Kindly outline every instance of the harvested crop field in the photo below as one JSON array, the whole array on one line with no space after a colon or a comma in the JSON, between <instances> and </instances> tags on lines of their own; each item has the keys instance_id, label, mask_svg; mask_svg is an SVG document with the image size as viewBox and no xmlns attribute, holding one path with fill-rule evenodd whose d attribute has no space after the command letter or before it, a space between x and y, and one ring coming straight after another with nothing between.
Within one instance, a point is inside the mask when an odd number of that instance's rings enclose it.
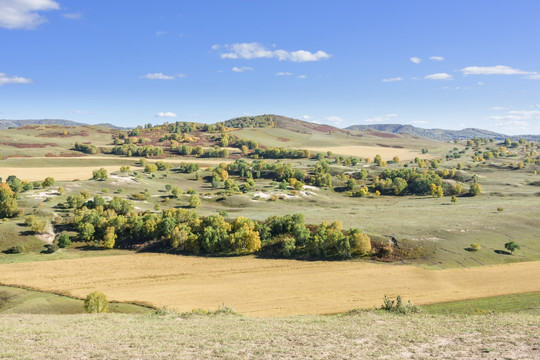
<instances>
[{"instance_id":1,"label":"harvested crop field","mask_svg":"<svg viewBox=\"0 0 540 360\"><path fill-rule=\"evenodd\" d=\"M52 177L57 181L71 181L76 179L85 180L91 178L93 170L96 170L100 168L105 168L109 173L120 169L120 165L116 166L77 166L55 167L30 167L20 168L18 167L0 168L0 177L4 178L4 179L11 175L15 175L22 180L29 181L41 181L47 177ZM83 160L73 160L76 161L85 161Z\"/></svg>"},{"instance_id":2,"label":"harvested crop field","mask_svg":"<svg viewBox=\"0 0 540 360\"><path fill-rule=\"evenodd\" d=\"M180 311L189 311L195 308L215 309L222 304L233 307L238 312L252 316L280 316L300 314L320 314L341 312L360 307L367 308L381 305L384 295L393 296L400 295L416 304L422 304L526 292L540 291L540 267L537 262L528 262L461 269L428 270L413 266L381 264L350 261L346 262L302 261L260 259L250 256L244 257L212 258L159 254L132 254L126 255L0 265L0 284L20 286L84 297L93 290L103 291L111 300L121 301L146 302L158 307L168 306Z\"/></svg>"},{"instance_id":3,"label":"harvested crop field","mask_svg":"<svg viewBox=\"0 0 540 360\"><path fill-rule=\"evenodd\" d=\"M428 156L403 148L382 147L372 146L358 146L343 146L319 147L307 148L312 151L323 152L330 151L336 154L369 158L374 158L377 154L381 156L383 160L392 160L393 156L398 156L402 160L413 160L417 157L424 158L428 157Z\"/></svg>"}]
</instances>

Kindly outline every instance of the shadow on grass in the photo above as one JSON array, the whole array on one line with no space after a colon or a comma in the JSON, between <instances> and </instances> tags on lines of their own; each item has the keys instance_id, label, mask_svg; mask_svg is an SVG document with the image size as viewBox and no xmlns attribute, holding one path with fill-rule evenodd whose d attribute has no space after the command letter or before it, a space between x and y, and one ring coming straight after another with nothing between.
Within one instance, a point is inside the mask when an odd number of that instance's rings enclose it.
<instances>
[{"instance_id":1,"label":"shadow on grass","mask_svg":"<svg viewBox=\"0 0 540 360\"><path fill-rule=\"evenodd\" d=\"M494 252L500 255L511 255L513 254L509 252L504 250L494 250Z\"/></svg>"}]
</instances>

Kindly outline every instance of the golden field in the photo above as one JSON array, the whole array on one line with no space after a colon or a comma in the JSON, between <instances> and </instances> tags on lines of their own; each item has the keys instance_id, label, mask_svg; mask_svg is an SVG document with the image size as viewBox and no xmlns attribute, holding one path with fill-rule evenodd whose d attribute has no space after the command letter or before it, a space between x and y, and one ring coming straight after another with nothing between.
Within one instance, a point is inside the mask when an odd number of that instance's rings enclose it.
<instances>
[{"instance_id":1,"label":"golden field","mask_svg":"<svg viewBox=\"0 0 540 360\"><path fill-rule=\"evenodd\" d=\"M243 257L215 258L145 253L125 255L9 264L0 264L0 284L20 286L84 297L93 290L103 291L110 300L148 303L158 307L168 306L179 311L189 311L195 308L215 309L222 304L233 307L238 312L252 316L267 317L303 314L321 314L341 312L360 307L367 308L381 305L384 295L393 296L400 295L416 304L422 304L536 291L540 290L540 267L536 261L461 269L429 270L407 265L396 265L349 261L345 262L305 261L260 259L251 256Z\"/></svg>"},{"instance_id":2,"label":"golden field","mask_svg":"<svg viewBox=\"0 0 540 360\"><path fill-rule=\"evenodd\" d=\"M417 157L422 158L432 157L429 155L423 155L417 152L404 148L385 147L373 146L351 145L353 146L347 146L313 147L307 148L311 151L320 152L325 152L330 151L335 154L360 157L369 158L373 158L379 154L384 161L391 160L397 155L401 160L413 160Z\"/></svg>"}]
</instances>

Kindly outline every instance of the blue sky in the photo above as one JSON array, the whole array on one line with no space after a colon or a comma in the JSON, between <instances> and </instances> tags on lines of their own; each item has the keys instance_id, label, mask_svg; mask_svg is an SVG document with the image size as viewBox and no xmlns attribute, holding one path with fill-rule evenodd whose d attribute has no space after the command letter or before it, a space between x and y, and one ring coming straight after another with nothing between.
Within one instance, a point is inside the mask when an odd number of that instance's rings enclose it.
<instances>
[{"instance_id":1,"label":"blue sky","mask_svg":"<svg viewBox=\"0 0 540 360\"><path fill-rule=\"evenodd\" d=\"M0 0L0 119L60 118L91 123L108 122L125 126L176 121L216 122L238 116L272 113L343 127L354 124L399 123L431 128L450 128L479 127L509 134L540 133L540 21L540 2L535 0L505 1L429 1L386 0L370 1L265 0L227 1L136 1Z\"/></svg>"}]
</instances>

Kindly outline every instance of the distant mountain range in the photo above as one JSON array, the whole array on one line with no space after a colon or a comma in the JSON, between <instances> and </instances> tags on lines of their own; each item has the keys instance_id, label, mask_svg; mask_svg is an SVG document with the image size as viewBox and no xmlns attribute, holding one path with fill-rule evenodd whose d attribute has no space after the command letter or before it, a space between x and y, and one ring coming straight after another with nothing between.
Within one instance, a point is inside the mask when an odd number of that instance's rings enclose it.
<instances>
[{"instance_id":1,"label":"distant mountain range","mask_svg":"<svg viewBox=\"0 0 540 360\"><path fill-rule=\"evenodd\" d=\"M540 141L540 135L525 135L511 136L482 129L474 128L468 128L460 130L432 129L426 129L417 127L410 125L390 124L353 125L344 129L322 124L317 124L312 122L308 122L279 115L269 114L255 116L235 118L222 122L226 126L242 128L247 127L261 127L280 128L303 133L308 133L312 131L317 131L326 132L330 131L337 132L344 132L348 130L373 130L397 134L405 134L423 137L435 140L444 141L462 140L476 138L492 138L496 140L504 140L507 136L512 140L517 140L522 138L528 141ZM37 119L33 120L0 120L0 129L14 128L31 124L46 125L75 126L87 126L90 124L61 119ZM126 130L130 128L119 127L109 123L103 123L94 125L119 130Z\"/></svg>"},{"instance_id":2,"label":"distant mountain range","mask_svg":"<svg viewBox=\"0 0 540 360\"><path fill-rule=\"evenodd\" d=\"M521 138L530 141L540 141L540 135L525 135L511 136L482 129L472 128L468 128L460 130L430 129L419 128L411 125L391 124L373 124L369 125L353 125L346 128L348 130L365 130L370 129L397 134L407 134L419 136L441 141L451 141L456 139L460 140L471 139L476 137L481 138L492 138L496 140L504 140L507 136L512 140L517 140Z\"/></svg>"},{"instance_id":3,"label":"distant mountain range","mask_svg":"<svg viewBox=\"0 0 540 360\"><path fill-rule=\"evenodd\" d=\"M89 124L77 122L69 120L59 119L38 119L18 120L14 120L0 119L0 129L16 128L19 127L32 124L41 125L48 125L71 126L89 126ZM100 124L92 125L102 127L119 130L128 129L120 127L107 123Z\"/></svg>"}]
</instances>

